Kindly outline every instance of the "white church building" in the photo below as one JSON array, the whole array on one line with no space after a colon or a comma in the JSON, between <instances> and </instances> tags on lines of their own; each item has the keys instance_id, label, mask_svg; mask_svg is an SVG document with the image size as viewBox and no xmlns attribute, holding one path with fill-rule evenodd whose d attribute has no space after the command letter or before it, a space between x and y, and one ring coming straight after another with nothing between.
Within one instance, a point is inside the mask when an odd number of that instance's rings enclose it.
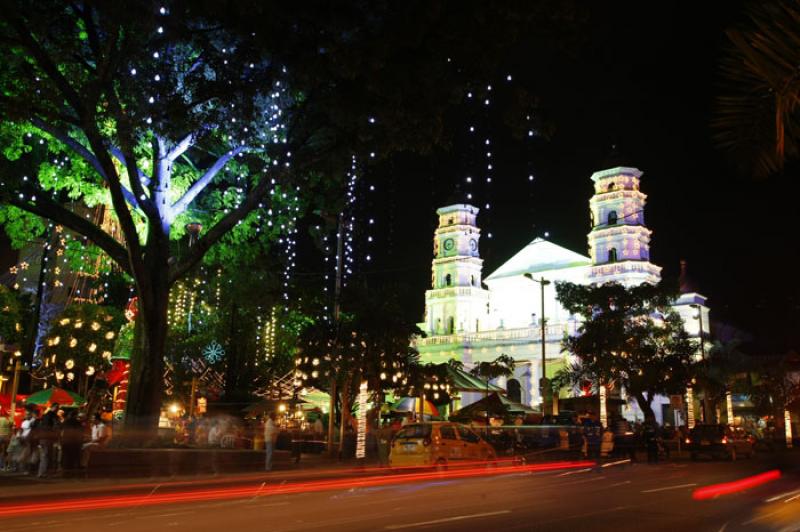
<instances>
[{"instance_id":1,"label":"white church building","mask_svg":"<svg viewBox=\"0 0 800 532\"><path fill-rule=\"evenodd\" d=\"M650 262L651 231L645 226L644 211L647 196L640 189L641 171L632 167L618 166L593 173L594 193L590 201L592 228L588 235L588 255L574 251L537 237L484 279L479 249L480 229L477 222L479 208L465 203L447 205L437 210L438 222L433 241L432 286L425 294L425 318L419 325L427 337L416 339L422 362L442 363L452 359L461 360L466 367L478 362L492 360L501 354L512 356L517 361L514 376L494 383L506 389L511 399L536 408L541 405L540 386L542 352L542 293L544 298L544 331L547 377L551 378L567 361L568 354L561 349L564 336L576 333L579 324L576 317L567 312L556 299L555 284L561 280L581 284L617 282L627 286L659 282L661 268ZM698 337L700 324L708 324L708 309L703 296L695 293L683 294L674 306L685 321L689 334ZM622 414L632 419L641 416L635 401L629 401ZM661 404L668 403L668 398L657 397L652 406L661 423ZM463 393L460 399L462 407L480 398L480 394Z\"/></svg>"}]
</instances>

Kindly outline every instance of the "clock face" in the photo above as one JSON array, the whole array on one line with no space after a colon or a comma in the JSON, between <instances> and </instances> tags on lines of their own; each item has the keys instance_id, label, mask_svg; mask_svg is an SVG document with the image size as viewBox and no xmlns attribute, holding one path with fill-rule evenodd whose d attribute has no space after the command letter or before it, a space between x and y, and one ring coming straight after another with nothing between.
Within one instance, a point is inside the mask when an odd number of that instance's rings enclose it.
<instances>
[{"instance_id":1,"label":"clock face","mask_svg":"<svg viewBox=\"0 0 800 532\"><path fill-rule=\"evenodd\" d=\"M471 239L470 242L470 248L472 251L476 251L478 247L477 241L475 239Z\"/></svg>"},{"instance_id":2,"label":"clock face","mask_svg":"<svg viewBox=\"0 0 800 532\"><path fill-rule=\"evenodd\" d=\"M454 246L454 242L453 239L446 239L444 242L444 249L447 251L452 250Z\"/></svg>"}]
</instances>

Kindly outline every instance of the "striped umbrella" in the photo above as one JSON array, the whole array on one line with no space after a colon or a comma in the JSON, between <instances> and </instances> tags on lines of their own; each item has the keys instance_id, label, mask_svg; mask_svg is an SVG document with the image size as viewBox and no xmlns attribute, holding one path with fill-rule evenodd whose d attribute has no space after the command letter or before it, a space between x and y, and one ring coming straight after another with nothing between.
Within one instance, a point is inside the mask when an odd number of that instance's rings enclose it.
<instances>
[{"instance_id":1,"label":"striped umbrella","mask_svg":"<svg viewBox=\"0 0 800 532\"><path fill-rule=\"evenodd\" d=\"M56 403L63 406L78 406L86 402L82 397L77 394L58 387L51 387L32 394L26 399L26 404L45 405Z\"/></svg>"}]
</instances>

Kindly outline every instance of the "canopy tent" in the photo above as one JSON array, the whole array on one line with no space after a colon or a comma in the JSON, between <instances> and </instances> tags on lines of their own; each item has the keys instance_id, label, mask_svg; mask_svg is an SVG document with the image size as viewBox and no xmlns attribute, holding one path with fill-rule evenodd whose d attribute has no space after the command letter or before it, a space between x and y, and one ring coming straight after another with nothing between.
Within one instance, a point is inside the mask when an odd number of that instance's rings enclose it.
<instances>
[{"instance_id":1,"label":"canopy tent","mask_svg":"<svg viewBox=\"0 0 800 532\"><path fill-rule=\"evenodd\" d=\"M34 393L28 396L26 400L26 404L47 405L57 403L61 406L79 406L87 402L86 400L77 394L58 387L51 387Z\"/></svg>"},{"instance_id":2,"label":"canopy tent","mask_svg":"<svg viewBox=\"0 0 800 532\"><path fill-rule=\"evenodd\" d=\"M501 417L507 415L526 415L536 413L533 409L524 405L514 402L496 392L494 392L476 402L466 406L455 412L450 417L451 420L468 422L475 419L483 419L487 417Z\"/></svg>"},{"instance_id":3,"label":"canopy tent","mask_svg":"<svg viewBox=\"0 0 800 532\"><path fill-rule=\"evenodd\" d=\"M420 399L415 397L405 397L401 399L391 407L391 412L404 412L419 413ZM439 417L439 412L435 405L429 401L425 399L423 414L428 416Z\"/></svg>"},{"instance_id":4,"label":"canopy tent","mask_svg":"<svg viewBox=\"0 0 800 532\"><path fill-rule=\"evenodd\" d=\"M450 383L451 390L466 392L500 392L504 394L505 390L479 378L462 369L447 364L447 372Z\"/></svg>"}]
</instances>

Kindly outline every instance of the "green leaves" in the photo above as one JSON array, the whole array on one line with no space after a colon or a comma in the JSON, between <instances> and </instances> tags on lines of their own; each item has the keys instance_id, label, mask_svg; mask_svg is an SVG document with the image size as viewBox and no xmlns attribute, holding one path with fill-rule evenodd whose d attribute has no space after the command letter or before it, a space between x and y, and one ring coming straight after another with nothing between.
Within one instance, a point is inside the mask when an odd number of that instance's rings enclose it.
<instances>
[{"instance_id":1,"label":"green leaves","mask_svg":"<svg viewBox=\"0 0 800 532\"><path fill-rule=\"evenodd\" d=\"M630 394L638 398L645 394L650 398L657 393L665 394L682 392L690 374L692 354L696 349L683 328L682 319L669 307L676 295L663 286L642 285L628 288L612 283L599 286L559 283L556 287L559 301L569 311L583 318L577 335L564 339L564 349L578 358L579 364L565 369L558 377L559 382L576 384L585 378L599 384L624 386ZM640 405L645 412L650 405Z\"/></svg>"}]
</instances>

